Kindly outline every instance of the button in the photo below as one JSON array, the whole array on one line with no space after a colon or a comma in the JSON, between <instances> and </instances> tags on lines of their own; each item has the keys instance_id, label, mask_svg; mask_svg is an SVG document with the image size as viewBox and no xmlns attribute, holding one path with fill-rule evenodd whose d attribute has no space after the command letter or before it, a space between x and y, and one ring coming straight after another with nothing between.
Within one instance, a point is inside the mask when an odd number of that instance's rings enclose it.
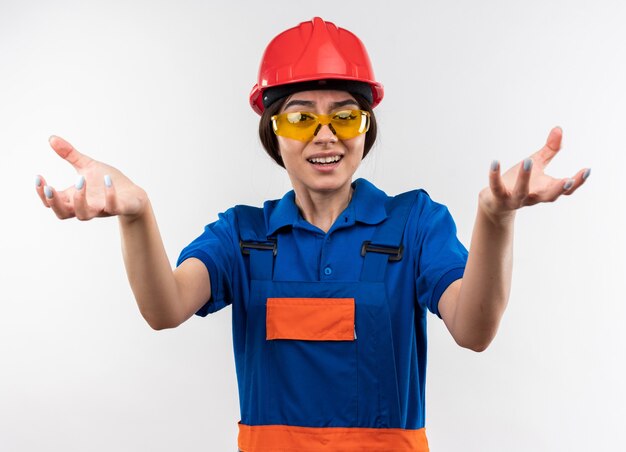
<instances>
[{"instance_id":1,"label":"button","mask_svg":"<svg viewBox=\"0 0 626 452\"><path fill-rule=\"evenodd\" d=\"M327 276L332 274L332 269L330 267L326 267L324 270L325 275L327 275Z\"/></svg>"}]
</instances>

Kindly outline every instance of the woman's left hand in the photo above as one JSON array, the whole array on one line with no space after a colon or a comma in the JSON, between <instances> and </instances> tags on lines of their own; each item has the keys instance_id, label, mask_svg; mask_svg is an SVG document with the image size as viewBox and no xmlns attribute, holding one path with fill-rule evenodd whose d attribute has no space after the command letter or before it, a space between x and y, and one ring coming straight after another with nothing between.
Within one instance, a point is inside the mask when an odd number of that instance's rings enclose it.
<instances>
[{"instance_id":1,"label":"woman's left hand","mask_svg":"<svg viewBox=\"0 0 626 452\"><path fill-rule=\"evenodd\" d=\"M571 195L584 183L590 173L590 169L581 169L571 178L555 178L545 174L544 170L560 149L562 137L562 129L556 126L551 131L544 146L530 157L519 163L501 175L499 162L495 161L492 165L489 178L489 186L480 191L479 206L492 220L497 220L512 216L517 209L543 202L553 202L562 195Z\"/></svg>"}]
</instances>

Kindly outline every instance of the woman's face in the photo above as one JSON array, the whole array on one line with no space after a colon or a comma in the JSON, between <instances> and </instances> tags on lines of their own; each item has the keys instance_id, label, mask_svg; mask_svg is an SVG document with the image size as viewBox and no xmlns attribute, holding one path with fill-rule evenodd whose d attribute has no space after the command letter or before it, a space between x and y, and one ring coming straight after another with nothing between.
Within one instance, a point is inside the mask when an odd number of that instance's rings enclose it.
<instances>
[{"instance_id":1,"label":"woman's face","mask_svg":"<svg viewBox=\"0 0 626 452\"><path fill-rule=\"evenodd\" d=\"M352 139L340 140L333 133L328 125L323 125L319 131L311 140L306 142L280 136L277 136L279 151L296 193L306 190L312 192L337 192L351 184L353 176L363 157L365 138L365 134L358 135ZM279 113L290 112L309 112L328 115L341 110L352 109L361 109L352 95L344 91L330 90L314 90L295 93L287 98ZM318 159L326 159L330 157L338 160L331 163L323 163Z\"/></svg>"}]
</instances>

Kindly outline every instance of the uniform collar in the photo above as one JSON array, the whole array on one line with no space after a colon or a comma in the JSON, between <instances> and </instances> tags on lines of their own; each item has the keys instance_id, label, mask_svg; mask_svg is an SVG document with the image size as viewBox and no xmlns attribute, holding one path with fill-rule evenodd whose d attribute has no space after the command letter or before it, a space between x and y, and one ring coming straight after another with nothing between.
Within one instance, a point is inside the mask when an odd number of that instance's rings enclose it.
<instances>
[{"instance_id":1,"label":"uniform collar","mask_svg":"<svg viewBox=\"0 0 626 452\"><path fill-rule=\"evenodd\" d=\"M367 180L361 178L353 182L354 193L351 201L349 205L339 217L343 218L342 225L348 226L358 222L372 225L380 223L387 218L385 204L388 198L386 194L377 188ZM294 227L299 223L304 222L295 203L295 192L292 190L284 195L275 205L269 216L268 229L268 236L274 235L279 229L289 226Z\"/></svg>"}]
</instances>

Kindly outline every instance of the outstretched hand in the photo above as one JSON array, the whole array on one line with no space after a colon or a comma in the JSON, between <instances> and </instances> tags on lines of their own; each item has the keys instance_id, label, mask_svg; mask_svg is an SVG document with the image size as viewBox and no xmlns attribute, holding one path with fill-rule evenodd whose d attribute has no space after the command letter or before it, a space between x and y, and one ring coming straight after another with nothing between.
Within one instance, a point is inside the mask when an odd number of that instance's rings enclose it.
<instances>
[{"instance_id":1,"label":"outstretched hand","mask_svg":"<svg viewBox=\"0 0 626 452\"><path fill-rule=\"evenodd\" d=\"M36 190L44 206L51 208L60 220L75 217L81 220L89 220L96 217L119 216L137 217L143 212L147 204L147 196L144 190L136 185L116 168L95 160L79 152L68 142L58 136L51 136L49 140L50 145L58 155L72 165L79 175L75 184L62 191L56 191L52 186L48 185L42 176L36 176Z\"/></svg>"},{"instance_id":2,"label":"outstretched hand","mask_svg":"<svg viewBox=\"0 0 626 452\"><path fill-rule=\"evenodd\" d=\"M581 169L571 178L555 178L545 174L545 169L561 148L562 132L561 128L555 126L551 131L544 146L528 158L511 168L502 175L500 173L500 166L497 161L493 162L489 177L489 186L481 191L479 199L479 204L482 210L494 220L511 214L521 207L528 206L543 202L552 202L556 200L562 195L571 195L584 183L590 173L590 169Z\"/></svg>"}]
</instances>

